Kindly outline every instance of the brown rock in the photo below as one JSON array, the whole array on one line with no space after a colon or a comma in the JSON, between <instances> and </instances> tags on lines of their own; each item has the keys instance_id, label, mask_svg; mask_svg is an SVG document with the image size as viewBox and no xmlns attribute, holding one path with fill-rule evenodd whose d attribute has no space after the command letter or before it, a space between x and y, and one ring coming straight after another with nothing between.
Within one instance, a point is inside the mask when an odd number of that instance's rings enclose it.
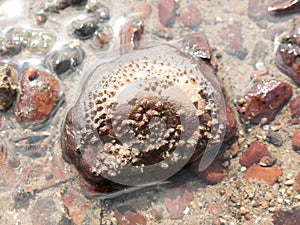
<instances>
[{"instance_id":1,"label":"brown rock","mask_svg":"<svg viewBox=\"0 0 300 225\"><path fill-rule=\"evenodd\" d=\"M168 211L171 219L177 219L181 218L185 215L184 212L187 207L190 207L190 203L194 198L194 197L193 193L184 186L179 184L175 184L167 188L163 195L163 198Z\"/></svg>"},{"instance_id":2,"label":"brown rock","mask_svg":"<svg viewBox=\"0 0 300 225\"><path fill-rule=\"evenodd\" d=\"M159 3L159 19L162 24L166 26L171 26L174 24L176 17L176 11L178 6L176 1L174 0L160 0Z\"/></svg>"},{"instance_id":3,"label":"brown rock","mask_svg":"<svg viewBox=\"0 0 300 225\"><path fill-rule=\"evenodd\" d=\"M282 39L282 40L276 51L275 60L277 66L279 70L289 77L295 82L299 85L300 85L300 63L298 59L299 59L300 55L300 34L293 34L292 36L288 35Z\"/></svg>"},{"instance_id":4,"label":"brown rock","mask_svg":"<svg viewBox=\"0 0 300 225\"><path fill-rule=\"evenodd\" d=\"M207 169L203 171L199 171L198 166L199 168L199 161L197 161L190 166L192 167L190 167L193 172L197 174L202 178L209 184L215 184L219 183L225 178L226 178L229 172L229 169L222 166L222 162L218 160L215 160Z\"/></svg>"},{"instance_id":5,"label":"brown rock","mask_svg":"<svg viewBox=\"0 0 300 225\"><path fill-rule=\"evenodd\" d=\"M268 80L270 81L262 80L258 80L248 91L242 98L238 100L237 106L240 116L243 121L248 121L254 124L259 124L262 118L266 118L268 123L274 119L277 113L288 101L292 94L292 88L288 83L276 80Z\"/></svg>"},{"instance_id":6,"label":"brown rock","mask_svg":"<svg viewBox=\"0 0 300 225\"><path fill-rule=\"evenodd\" d=\"M142 35L144 31L144 25L142 21L140 20L133 20L126 24L122 29L120 35L121 53L124 54L129 52L137 48L142 37Z\"/></svg>"},{"instance_id":7,"label":"brown rock","mask_svg":"<svg viewBox=\"0 0 300 225\"><path fill-rule=\"evenodd\" d=\"M250 146L242 155L239 161L241 165L247 167L247 168L257 163L261 160L263 156L267 156L269 153L268 149L266 145L260 141L255 140L257 141L252 142Z\"/></svg>"},{"instance_id":8,"label":"brown rock","mask_svg":"<svg viewBox=\"0 0 300 225\"><path fill-rule=\"evenodd\" d=\"M120 206L114 210L114 216L119 224L122 225L146 225L147 223L147 218L139 213L133 208L130 206Z\"/></svg>"},{"instance_id":9,"label":"brown rock","mask_svg":"<svg viewBox=\"0 0 300 225\"><path fill-rule=\"evenodd\" d=\"M182 44L183 51L188 55L194 59L199 60L197 61L202 60L215 72L217 71L217 64L211 53L211 48L208 41L207 36L204 34L206 33L198 32L197 33L193 33L188 35L183 39Z\"/></svg>"},{"instance_id":10,"label":"brown rock","mask_svg":"<svg viewBox=\"0 0 300 225\"><path fill-rule=\"evenodd\" d=\"M20 82L20 86L21 92L18 96L15 109L14 109L17 121L23 125L40 125L44 122L49 119L51 115L55 112L54 107L58 105L59 95L59 91L58 82L56 78L52 76L48 73L39 69L29 68L23 75Z\"/></svg>"},{"instance_id":11,"label":"brown rock","mask_svg":"<svg viewBox=\"0 0 300 225\"><path fill-rule=\"evenodd\" d=\"M300 172L298 172L298 173L295 180L294 188L296 192L300 193Z\"/></svg>"},{"instance_id":12,"label":"brown rock","mask_svg":"<svg viewBox=\"0 0 300 225\"><path fill-rule=\"evenodd\" d=\"M258 165L254 165L247 169L245 176L243 177L246 179L250 179L250 178L265 182L269 185L272 185L277 182L277 181L282 174L282 170L279 169L275 167L263 167Z\"/></svg>"},{"instance_id":13,"label":"brown rock","mask_svg":"<svg viewBox=\"0 0 300 225\"><path fill-rule=\"evenodd\" d=\"M292 141L293 143L293 147L295 151L300 151L300 130L298 129L297 131L296 129L293 135L293 139Z\"/></svg>"},{"instance_id":14,"label":"brown rock","mask_svg":"<svg viewBox=\"0 0 300 225\"><path fill-rule=\"evenodd\" d=\"M228 141L233 139L235 137L237 130L237 123L234 115L230 107L227 106L226 109L226 131L224 137L224 141Z\"/></svg>"},{"instance_id":15,"label":"brown rock","mask_svg":"<svg viewBox=\"0 0 300 225\"><path fill-rule=\"evenodd\" d=\"M222 43L225 47L225 50L228 54L233 55L239 58L239 59L243 59L248 54L248 50L247 49L243 47L243 42L244 42L241 31L242 27L242 23L238 22L233 22L235 23L230 24L225 28L220 31L220 36L222 39Z\"/></svg>"},{"instance_id":16,"label":"brown rock","mask_svg":"<svg viewBox=\"0 0 300 225\"><path fill-rule=\"evenodd\" d=\"M272 217L273 221L272 221L274 225L296 225L300 224L300 206L296 206L296 207L288 211L286 211L280 210L276 211Z\"/></svg>"},{"instance_id":17,"label":"brown rock","mask_svg":"<svg viewBox=\"0 0 300 225\"><path fill-rule=\"evenodd\" d=\"M182 25L187 27L194 28L198 26L200 24L201 20L201 15L199 10L197 6L193 4L189 4L184 11L177 20L178 23L182 24Z\"/></svg>"},{"instance_id":18,"label":"brown rock","mask_svg":"<svg viewBox=\"0 0 300 225\"><path fill-rule=\"evenodd\" d=\"M300 96L296 96L295 98L291 100L289 107L290 107L291 115L291 123L294 124L299 124L300 120Z\"/></svg>"}]
</instances>

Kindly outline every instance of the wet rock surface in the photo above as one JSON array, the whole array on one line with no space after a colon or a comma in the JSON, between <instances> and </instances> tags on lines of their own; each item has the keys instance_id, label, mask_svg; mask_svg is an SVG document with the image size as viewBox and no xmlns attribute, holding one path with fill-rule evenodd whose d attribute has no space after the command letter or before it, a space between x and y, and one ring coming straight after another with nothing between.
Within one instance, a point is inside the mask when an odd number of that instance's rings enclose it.
<instances>
[{"instance_id":1,"label":"wet rock surface","mask_svg":"<svg viewBox=\"0 0 300 225\"><path fill-rule=\"evenodd\" d=\"M19 123L23 125L40 125L50 118L51 114L55 113L55 107L58 106L59 97L59 88L57 79L48 73L43 70L35 68L31 68L22 74L20 85L20 93L17 98L16 105L14 111L16 117Z\"/></svg>"},{"instance_id":2,"label":"wet rock surface","mask_svg":"<svg viewBox=\"0 0 300 225\"><path fill-rule=\"evenodd\" d=\"M276 80L270 80L268 81L264 80L260 80L255 83L243 97L237 100L237 106L241 119L245 122L249 121L250 123L257 124L264 118L266 118L266 122L268 123L274 119L278 111L287 103L290 98L292 94L292 87L288 83Z\"/></svg>"}]
</instances>

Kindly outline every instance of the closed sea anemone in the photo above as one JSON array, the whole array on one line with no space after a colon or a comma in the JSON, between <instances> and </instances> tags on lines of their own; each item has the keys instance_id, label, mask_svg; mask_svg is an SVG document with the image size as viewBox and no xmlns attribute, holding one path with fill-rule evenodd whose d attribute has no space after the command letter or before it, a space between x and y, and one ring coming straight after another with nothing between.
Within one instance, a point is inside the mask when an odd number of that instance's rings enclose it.
<instances>
[{"instance_id":1,"label":"closed sea anemone","mask_svg":"<svg viewBox=\"0 0 300 225\"><path fill-rule=\"evenodd\" d=\"M187 57L179 50L169 45L165 44L135 50L112 61L97 65L87 75L87 79L82 88L82 92L74 105L68 112L64 123L62 140L63 156L66 161L75 165L81 175L92 185L102 186L112 182L124 185L140 185L165 180L172 176L185 166L197 160L201 161L198 169L205 169L214 159L222 142L225 129L225 106L220 84L206 66Z\"/></svg>"}]
</instances>

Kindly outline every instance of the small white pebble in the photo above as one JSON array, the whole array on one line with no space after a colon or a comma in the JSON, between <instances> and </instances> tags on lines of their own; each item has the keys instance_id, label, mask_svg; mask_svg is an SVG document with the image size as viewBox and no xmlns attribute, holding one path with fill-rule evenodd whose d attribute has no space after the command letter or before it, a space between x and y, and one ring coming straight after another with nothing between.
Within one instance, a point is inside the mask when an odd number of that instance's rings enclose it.
<instances>
[{"instance_id":1,"label":"small white pebble","mask_svg":"<svg viewBox=\"0 0 300 225\"><path fill-rule=\"evenodd\" d=\"M188 214L190 210L189 207L186 207L184 211L183 212L186 216Z\"/></svg>"},{"instance_id":2,"label":"small white pebble","mask_svg":"<svg viewBox=\"0 0 300 225\"><path fill-rule=\"evenodd\" d=\"M298 200L300 200L300 194L296 195L293 197Z\"/></svg>"},{"instance_id":3,"label":"small white pebble","mask_svg":"<svg viewBox=\"0 0 300 225\"><path fill-rule=\"evenodd\" d=\"M288 180L283 183L287 186L289 186L293 185L295 181L293 180Z\"/></svg>"},{"instance_id":4,"label":"small white pebble","mask_svg":"<svg viewBox=\"0 0 300 225\"><path fill-rule=\"evenodd\" d=\"M255 66L258 71L262 71L266 69L266 68L263 62L257 62L255 65Z\"/></svg>"},{"instance_id":5,"label":"small white pebble","mask_svg":"<svg viewBox=\"0 0 300 225\"><path fill-rule=\"evenodd\" d=\"M268 212L275 212L276 210L276 208L275 207L271 207L267 209L270 211Z\"/></svg>"}]
</instances>

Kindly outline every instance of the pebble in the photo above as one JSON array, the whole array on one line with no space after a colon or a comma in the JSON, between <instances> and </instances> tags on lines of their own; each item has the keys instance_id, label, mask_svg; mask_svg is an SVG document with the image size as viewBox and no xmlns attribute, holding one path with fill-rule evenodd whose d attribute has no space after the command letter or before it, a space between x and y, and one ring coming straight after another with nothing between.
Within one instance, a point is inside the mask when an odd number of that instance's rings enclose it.
<instances>
[{"instance_id":1,"label":"pebble","mask_svg":"<svg viewBox=\"0 0 300 225\"><path fill-rule=\"evenodd\" d=\"M300 194L296 195L293 197L298 200L300 200Z\"/></svg>"},{"instance_id":2,"label":"pebble","mask_svg":"<svg viewBox=\"0 0 300 225\"><path fill-rule=\"evenodd\" d=\"M14 109L14 112L18 122L23 125L40 125L50 118L51 115L55 112L55 108L58 104L60 97L59 88L57 79L42 69L34 68L30 68L22 75L20 83L20 92L17 98L16 105Z\"/></svg>"},{"instance_id":3,"label":"pebble","mask_svg":"<svg viewBox=\"0 0 300 225\"><path fill-rule=\"evenodd\" d=\"M300 129L298 129L294 131L292 142L293 146L293 149L298 152L300 152Z\"/></svg>"},{"instance_id":4,"label":"pebble","mask_svg":"<svg viewBox=\"0 0 300 225\"><path fill-rule=\"evenodd\" d=\"M173 25L175 21L176 17L176 11L178 7L178 5L177 1L173 0L159 0L159 19L161 23L162 24L169 27Z\"/></svg>"},{"instance_id":5,"label":"pebble","mask_svg":"<svg viewBox=\"0 0 300 225\"><path fill-rule=\"evenodd\" d=\"M269 153L268 149L266 145L260 141L256 140L257 141L252 142L248 149L242 154L239 161L241 165L247 167L247 168L253 165L254 164L259 163L263 156L267 156Z\"/></svg>"},{"instance_id":6,"label":"pebble","mask_svg":"<svg viewBox=\"0 0 300 225\"><path fill-rule=\"evenodd\" d=\"M276 146L279 147L283 145L283 140L280 134L277 133L271 130L269 130L267 134L267 140L270 144L271 143Z\"/></svg>"},{"instance_id":7,"label":"pebble","mask_svg":"<svg viewBox=\"0 0 300 225\"><path fill-rule=\"evenodd\" d=\"M236 136L237 131L238 127L235 115L233 112L233 110L228 106L226 106L226 124L225 122L226 127L226 131L224 137L224 142L232 141Z\"/></svg>"},{"instance_id":8,"label":"pebble","mask_svg":"<svg viewBox=\"0 0 300 225\"><path fill-rule=\"evenodd\" d=\"M229 172L229 169L222 166L222 162L218 160L215 160L207 169L203 171L199 171L198 166L199 168L199 162L197 161L193 164L191 166L192 171L197 174L207 182L207 183L212 185L215 184L219 183L226 178Z\"/></svg>"},{"instance_id":9,"label":"pebble","mask_svg":"<svg viewBox=\"0 0 300 225\"><path fill-rule=\"evenodd\" d=\"M268 12L267 8L269 1L265 0L248 0L248 16L254 20L262 20L268 18Z\"/></svg>"},{"instance_id":10,"label":"pebble","mask_svg":"<svg viewBox=\"0 0 300 225\"><path fill-rule=\"evenodd\" d=\"M18 72L13 66L9 65L0 65L0 111L6 111L12 106L15 101L17 93L17 88Z\"/></svg>"},{"instance_id":11,"label":"pebble","mask_svg":"<svg viewBox=\"0 0 300 225\"><path fill-rule=\"evenodd\" d=\"M233 55L239 58L240 59L244 59L248 53L248 51L244 46L243 48L243 43L244 41L242 35L242 23L238 22L234 22L234 23L228 25L227 27L220 30L220 36L222 40L222 44L225 48L225 50L228 54Z\"/></svg>"},{"instance_id":12,"label":"pebble","mask_svg":"<svg viewBox=\"0 0 300 225\"><path fill-rule=\"evenodd\" d=\"M241 118L244 122L250 121L248 122L255 124L259 124L262 119L265 118L267 123L271 122L275 117L278 111L287 103L290 98L292 94L292 87L286 82L281 81L277 80L258 80L248 91L243 97L244 101L240 104L237 104L238 111Z\"/></svg>"},{"instance_id":13,"label":"pebble","mask_svg":"<svg viewBox=\"0 0 300 225\"><path fill-rule=\"evenodd\" d=\"M291 114L291 123L294 124L299 124L300 120L299 121L300 117L300 96L297 96L295 97L291 100L289 105Z\"/></svg>"},{"instance_id":14,"label":"pebble","mask_svg":"<svg viewBox=\"0 0 300 225\"><path fill-rule=\"evenodd\" d=\"M100 29L96 30L93 36L91 41L93 48L98 49L105 49L107 48L111 38L107 31L108 30L103 29Z\"/></svg>"},{"instance_id":15,"label":"pebble","mask_svg":"<svg viewBox=\"0 0 300 225\"><path fill-rule=\"evenodd\" d=\"M201 20L201 15L200 11L196 5L195 4L191 4L187 6L177 20L178 23L183 25L184 26L191 28L195 28L200 24Z\"/></svg>"},{"instance_id":16,"label":"pebble","mask_svg":"<svg viewBox=\"0 0 300 225\"><path fill-rule=\"evenodd\" d=\"M265 195L265 200L270 201L273 199L273 195L269 192L268 191Z\"/></svg>"},{"instance_id":17,"label":"pebble","mask_svg":"<svg viewBox=\"0 0 300 225\"><path fill-rule=\"evenodd\" d=\"M124 25L120 33L120 39L121 49L121 53L124 54L129 52L137 48L139 44L139 41L141 41L143 33L144 33L144 24L142 20L133 20Z\"/></svg>"},{"instance_id":18,"label":"pebble","mask_svg":"<svg viewBox=\"0 0 300 225\"><path fill-rule=\"evenodd\" d=\"M275 62L279 70L283 73L288 76L298 85L300 85L300 70L299 72L300 63L298 59L300 56L300 34L294 34L292 35L288 35L283 38L277 49L275 57Z\"/></svg>"},{"instance_id":19,"label":"pebble","mask_svg":"<svg viewBox=\"0 0 300 225\"><path fill-rule=\"evenodd\" d=\"M294 188L296 192L300 193L300 172L299 172L296 177L295 180Z\"/></svg>"},{"instance_id":20,"label":"pebble","mask_svg":"<svg viewBox=\"0 0 300 225\"><path fill-rule=\"evenodd\" d=\"M72 33L74 37L80 40L85 40L90 39L93 35L94 33L98 28L97 24L92 20L80 20L78 21L73 21L72 24Z\"/></svg>"},{"instance_id":21,"label":"pebble","mask_svg":"<svg viewBox=\"0 0 300 225\"><path fill-rule=\"evenodd\" d=\"M288 180L283 183L287 186L291 186L296 182L294 180Z\"/></svg>"},{"instance_id":22,"label":"pebble","mask_svg":"<svg viewBox=\"0 0 300 225\"><path fill-rule=\"evenodd\" d=\"M7 57L12 57L20 53L22 49L23 46L22 43L17 40L14 40L10 38L3 38L5 39L0 39L0 56Z\"/></svg>"},{"instance_id":23,"label":"pebble","mask_svg":"<svg viewBox=\"0 0 300 225\"><path fill-rule=\"evenodd\" d=\"M143 215L138 212L137 211L137 210L130 206L124 205L122 206L120 206L115 209L113 214L116 219L118 224L123 225L128 225L130 224L135 225L133 224L140 225L146 225L147 223L147 218Z\"/></svg>"},{"instance_id":24,"label":"pebble","mask_svg":"<svg viewBox=\"0 0 300 225\"><path fill-rule=\"evenodd\" d=\"M253 178L251 179L256 179L260 181L266 182L268 185L272 185L277 182L279 178L282 175L283 171L273 166L271 167L262 167L258 165L254 165L249 168L248 169L244 177L246 179Z\"/></svg>"},{"instance_id":25,"label":"pebble","mask_svg":"<svg viewBox=\"0 0 300 225\"><path fill-rule=\"evenodd\" d=\"M241 215L245 215L249 213L250 211L247 209L243 207L241 207L240 211Z\"/></svg>"},{"instance_id":26,"label":"pebble","mask_svg":"<svg viewBox=\"0 0 300 225\"><path fill-rule=\"evenodd\" d=\"M81 65L84 59L84 51L79 47L72 46L68 45L62 45L59 50L54 51L50 53L46 56L45 63L50 70L61 76L62 75L66 73L67 74L80 65Z\"/></svg>"}]
</instances>

